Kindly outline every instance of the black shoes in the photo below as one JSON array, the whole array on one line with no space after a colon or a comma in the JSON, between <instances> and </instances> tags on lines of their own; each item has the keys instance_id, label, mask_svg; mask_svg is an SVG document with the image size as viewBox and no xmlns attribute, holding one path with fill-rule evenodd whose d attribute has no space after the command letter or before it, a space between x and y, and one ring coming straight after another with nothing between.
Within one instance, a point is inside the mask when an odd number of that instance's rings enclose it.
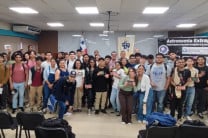
<instances>
[{"instance_id":1,"label":"black shoes","mask_svg":"<svg viewBox=\"0 0 208 138\"><path fill-rule=\"evenodd\" d=\"M12 114L15 114L16 110L16 108L13 108L12 110Z\"/></svg>"},{"instance_id":2,"label":"black shoes","mask_svg":"<svg viewBox=\"0 0 208 138\"><path fill-rule=\"evenodd\" d=\"M101 110L102 113L107 114L106 110L104 109Z\"/></svg>"},{"instance_id":3,"label":"black shoes","mask_svg":"<svg viewBox=\"0 0 208 138\"><path fill-rule=\"evenodd\" d=\"M99 114L99 110L95 110L95 114L98 115Z\"/></svg>"},{"instance_id":4,"label":"black shoes","mask_svg":"<svg viewBox=\"0 0 208 138\"><path fill-rule=\"evenodd\" d=\"M23 112L24 112L24 108L22 107L18 108Z\"/></svg>"}]
</instances>

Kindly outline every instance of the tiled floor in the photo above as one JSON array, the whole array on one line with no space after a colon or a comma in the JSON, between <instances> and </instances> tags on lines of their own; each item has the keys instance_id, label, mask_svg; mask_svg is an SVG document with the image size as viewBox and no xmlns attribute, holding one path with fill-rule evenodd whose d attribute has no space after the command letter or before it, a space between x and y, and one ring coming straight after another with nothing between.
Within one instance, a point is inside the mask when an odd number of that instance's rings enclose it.
<instances>
[{"instance_id":1,"label":"tiled floor","mask_svg":"<svg viewBox=\"0 0 208 138\"><path fill-rule=\"evenodd\" d=\"M139 130L145 128L145 124L138 124L136 120L136 116L134 115L132 116L133 120L133 124L129 125L125 125L121 124L121 117L114 116L116 115L109 112L112 110L107 110L109 114L105 114L101 113L99 115L95 115L93 114L89 116L87 113L86 109L80 113L73 113L73 115L64 117L69 123L72 127L72 131L76 134L76 138L136 138ZM15 136L15 131L13 130L6 130L5 133L7 138L14 138ZM55 115L53 114L46 114L46 118L52 117ZM31 134L32 138L34 138L35 137L34 132L31 132ZM207 117L204 117L206 118L202 120L207 123ZM22 133L22 137L24 138L25 137L24 133ZM196 115L192 118L197 119Z\"/></svg>"}]
</instances>

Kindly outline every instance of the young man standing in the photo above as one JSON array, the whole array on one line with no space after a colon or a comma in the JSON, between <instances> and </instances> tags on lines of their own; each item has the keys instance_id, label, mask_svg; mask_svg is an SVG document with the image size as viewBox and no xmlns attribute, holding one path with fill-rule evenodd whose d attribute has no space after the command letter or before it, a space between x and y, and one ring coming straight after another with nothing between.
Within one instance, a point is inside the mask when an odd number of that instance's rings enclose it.
<instances>
[{"instance_id":1,"label":"young man standing","mask_svg":"<svg viewBox=\"0 0 208 138\"><path fill-rule=\"evenodd\" d=\"M19 109L20 107L21 111L24 111L23 102L24 104L24 93L26 86L27 88L28 80L28 69L26 65L22 63L22 54L18 52L14 53L15 62L10 68L10 88L12 92L13 90L12 107L12 113L16 113L15 112L17 108L18 99L17 101L18 95L19 97Z\"/></svg>"},{"instance_id":2,"label":"young man standing","mask_svg":"<svg viewBox=\"0 0 208 138\"><path fill-rule=\"evenodd\" d=\"M194 108L197 107L197 112L199 117L202 119L204 118L202 114L202 113L205 109L206 97L206 90L204 89L208 88L207 82L208 76L208 67L206 66L206 62L205 62L206 60L204 56L198 56L197 58L197 62L196 69L198 69L199 73L199 80L201 80L197 83L195 83L196 90L194 106L193 106Z\"/></svg>"},{"instance_id":3,"label":"young man standing","mask_svg":"<svg viewBox=\"0 0 208 138\"><path fill-rule=\"evenodd\" d=\"M98 66L95 70L93 74L94 88L95 92L96 92L95 109L95 114L99 114L99 109L100 103L101 101L101 112L106 113L107 113L105 109L105 106L107 94L107 86L109 75L109 71L105 66L105 60L103 58L99 58L99 62Z\"/></svg>"},{"instance_id":4,"label":"young man standing","mask_svg":"<svg viewBox=\"0 0 208 138\"><path fill-rule=\"evenodd\" d=\"M32 112L34 109L34 107L37 108L37 110L40 110L41 108L42 91L43 89L43 69L41 68L42 58L42 57L38 56L40 57L36 57L36 65L29 70L29 77L28 84L30 87L29 97L30 109ZM35 101L37 101L37 106L35 107ZM36 96L37 93L37 98Z\"/></svg>"},{"instance_id":5,"label":"young man standing","mask_svg":"<svg viewBox=\"0 0 208 138\"><path fill-rule=\"evenodd\" d=\"M160 53L156 54L156 63L155 63L148 68L146 73L150 76L151 84L153 90L154 96L154 103L158 102L157 103L157 112L163 112L163 104L166 93L167 90L170 82L170 74L171 72L169 67L165 64L164 63L164 55Z\"/></svg>"},{"instance_id":6,"label":"young man standing","mask_svg":"<svg viewBox=\"0 0 208 138\"><path fill-rule=\"evenodd\" d=\"M8 89L7 84L9 77L9 68L8 66L4 64L4 58L3 54L0 54L0 73L1 71L0 76L0 110L6 110L6 108L7 100L6 102L7 96L7 87Z\"/></svg>"}]
</instances>

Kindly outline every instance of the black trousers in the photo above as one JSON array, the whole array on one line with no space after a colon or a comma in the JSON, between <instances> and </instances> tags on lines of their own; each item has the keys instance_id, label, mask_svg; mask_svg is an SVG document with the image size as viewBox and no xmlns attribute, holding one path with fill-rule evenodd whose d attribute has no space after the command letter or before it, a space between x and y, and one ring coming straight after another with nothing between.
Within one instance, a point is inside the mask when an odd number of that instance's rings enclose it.
<instances>
[{"instance_id":1,"label":"black trousers","mask_svg":"<svg viewBox=\"0 0 208 138\"><path fill-rule=\"evenodd\" d=\"M6 109L7 99L8 88L7 85L3 85L3 91L1 95L0 96L0 109Z\"/></svg>"},{"instance_id":2,"label":"black trousers","mask_svg":"<svg viewBox=\"0 0 208 138\"><path fill-rule=\"evenodd\" d=\"M194 112L197 108L197 113L201 113L205 110L206 98L206 92L204 88L196 88L195 97L193 106L193 110Z\"/></svg>"},{"instance_id":3,"label":"black trousers","mask_svg":"<svg viewBox=\"0 0 208 138\"><path fill-rule=\"evenodd\" d=\"M174 91L174 93L171 94L173 94L172 97L170 104L170 107L171 113L170 113L173 118L175 116L175 112L177 109L178 113L177 119L181 119L183 112L183 105L185 97L185 91L182 91L181 94L182 94L181 98L177 98Z\"/></svg>"}]
</instances>

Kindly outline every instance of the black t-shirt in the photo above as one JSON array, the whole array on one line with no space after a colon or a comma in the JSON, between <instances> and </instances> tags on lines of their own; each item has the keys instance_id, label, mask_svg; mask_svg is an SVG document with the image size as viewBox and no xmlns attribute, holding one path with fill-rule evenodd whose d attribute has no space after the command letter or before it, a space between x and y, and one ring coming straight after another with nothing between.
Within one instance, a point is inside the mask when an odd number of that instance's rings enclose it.
<instances>
[{"instance_id":1,"label":"black t-shirt","mask_svg":"<svg viewBox=\"0 0 208 138\"><path fill-rule=\"evenodd\" d=\"M196 65L196 69L198 69L199 73L200 74L203 70L205 73L205 75L204 76L199 78L200 82L199 83L195 83L195 87L198 88L204 88L208 86L207 84L208 76L208 67L207 66L201 67L197 67Z\"/></svg>"},{"instance_id":2,"label":"black t-shirt","mask_svg":"<svg viewBox=\"0 0 208 138\"><path fill-rule=\"evenodd\" d=\"M107 89L108 79L106 78L105 77L106 74L109 74L109 70L108 69L104 67L105 68L101 68L97 67L93 73L94 88L95 91L98 92L103 92L107 91ZM99 71L101 75L98 76L97 74Z\"/></svg>"},{"instance_id":3,"label":"black t-shirt","mask_svg":"<svg viewBox=\"0 0 208 138\"><path fill-rule=\"evenodd\" d=\"M179 75L181 85L184 85L188 80L189 77L190 79L191 75L191 74L190 70L186 69L182 70L184 71L178 71L178 77Z\"/></svg>"}]
</instances>

